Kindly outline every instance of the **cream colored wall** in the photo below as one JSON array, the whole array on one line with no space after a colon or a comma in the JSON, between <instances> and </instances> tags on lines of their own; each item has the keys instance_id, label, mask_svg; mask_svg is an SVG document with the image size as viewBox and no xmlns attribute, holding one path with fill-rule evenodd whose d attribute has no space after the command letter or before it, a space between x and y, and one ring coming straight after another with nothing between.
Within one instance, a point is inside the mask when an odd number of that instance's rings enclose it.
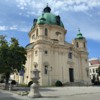
<instances>
[{"instance_id":1,"label":"cream colored wall","mask_svg":"<svg viewBox=\"0 0 100 100\"><path fill-rule=\"evenodd\" d=\"M74 43L78 42L74 40L72 44L67 43L63 42L65 41L65 35L66 31L62 28L58 26L54 25L50 26L51 25L37 25L34 30L30 33L29 32L30 39L30 43L35 42L32 50L28 50L27 57L27 61L25 66L26 68L26 70L24 78L25 79L24 82L27 83L31 80L31 76L32 76L31 72L35 65L40 71L40 81L39 79L40 85L46 86L50 85L54 85L57 80L59 80L63 82L63 83L68 82L69 82L69 68L73 68L74 70L74 81L77 82L84 81L88 81L88 77L86 75L86 68L88 64L88 62L85 62L85 59L87 59L87 55L89 54L85 53L81 54L80 51L82 51L86 52L86 48L83 48L83 42L86 40L82 41L77 41L80 43L79 46L81 48L76 48L76 44ZM49 73L50 74L45 75L44 72L44 65L46 64L48 65ZM35 31L38 27L38 36L34 39L31 38L33 34L36 34L36 31ZM73 55L72 59L69 59L68 57L68 53L70 52L72 52ZM48 30L48 36L45 36L44 33L45 28L49 29ZM59 37L56 33L56 32L60 32L62 35L62 37ZM48 52L48 54L47 55L43 53L46 49ZM53 41L52 39L58 39L58 42ZM72 51L70 49L70 47L72 47ZM37 51L37 54L35 54L35 51ZM29 76L28 77L28 78L25 77ZM52 66L52 71L51 69Z\"/></svg>"},{"instance_id":2,"label":"cream colored wall","mask_svg":"<svg viewBox=\"0 0 100 100\"><path fill-rule=\"evenodd\" d=\"M37 25L37 27L35 27L35 29L31 32L30 33L29 37L30 35L30 43L35 42L39 40L51 39L55 39L59 40L59 44L63 44L64 45L65 38L66 30L59 26L55 25ZM45 28L49 29L48 30L48 36L45 36ZM38 36L36 36L36 31L38 28ZM60 32L62 34L58 34L57 36L56 32ZM32 37L34 34L34 39L32 39Z\"/></svg>"},{"instance_id":3,"label":"cream colored wall","mask_svg":"<svg viewBox=\"0 0 100 100\"><path fill-rule=\"evenodd\" d=\"M28 83L31 79L32 75L31 73L33 66L33 60L32 62L33 58L33 50L29 50L31 51L27 51L27 60L25 66L25 68L24 81L27 85Z\"/></svg>"}]
</instances>

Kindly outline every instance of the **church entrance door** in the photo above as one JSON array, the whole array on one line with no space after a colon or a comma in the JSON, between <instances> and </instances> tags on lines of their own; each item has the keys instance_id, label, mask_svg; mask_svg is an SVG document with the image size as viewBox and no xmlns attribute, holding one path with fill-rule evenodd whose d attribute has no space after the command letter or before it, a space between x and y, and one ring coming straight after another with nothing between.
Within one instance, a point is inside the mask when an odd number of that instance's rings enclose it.
<instances>
[{"instance_id":1,"label":"church entrance door","mask_svg":"<svg viewBox=\"0 0 100 100\"><path fill-rule=\"evenodd\" d=\"M74 82L74 69L73 68L69 68L69 78L70 82Z\"/></svg>"}]
</instances>

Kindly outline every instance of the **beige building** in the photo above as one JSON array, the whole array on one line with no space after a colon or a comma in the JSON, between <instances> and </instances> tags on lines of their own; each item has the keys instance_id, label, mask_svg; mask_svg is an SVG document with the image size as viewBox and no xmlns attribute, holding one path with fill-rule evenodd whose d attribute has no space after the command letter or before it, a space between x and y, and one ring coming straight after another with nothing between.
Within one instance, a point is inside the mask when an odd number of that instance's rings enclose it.
<instances>
[{"instance_id":1,"label":"beige building","mask_svg":"<svg viewBox=\"0 0 100 100\"><path fill-rule=\"evenodd\" d=\"M90 84L90 82L87 71L88 65L88 53L86 45L86 40L82 35L79 30L79 32L76 37L72 42L73 43L69 43L65 41L65 36L67 32L67 30L65 29L60 17L61 16L57 16L51 13L51 8L47 6L48 7L44 8L43 13L38 19L34 19L33 25L29 33L30 43L26 46L27 54L27 60L25 66L24 83L26 83L27 84L30 80L31 82L32 75L31 71L36 67L37 68L40 70L40 85L44 86L53 85L54 85L57 80L59 80L63 83L78 82L85 84Z\"/></svg>"},{"instance_id":2,"label":"beige building","mask_svg":"<svg viewBox=\"0 0 100 100\"><path fill-rule=\"evenodd\" d=\"M91 79L93 79L93 77L97 78L98 74L97 73L98 68L100 65L100 60L96 58L91 58L93 59L89 59L89 74ZM100 77L99 76L99 78L100 78Z\"/></svg>"}]
</instances>

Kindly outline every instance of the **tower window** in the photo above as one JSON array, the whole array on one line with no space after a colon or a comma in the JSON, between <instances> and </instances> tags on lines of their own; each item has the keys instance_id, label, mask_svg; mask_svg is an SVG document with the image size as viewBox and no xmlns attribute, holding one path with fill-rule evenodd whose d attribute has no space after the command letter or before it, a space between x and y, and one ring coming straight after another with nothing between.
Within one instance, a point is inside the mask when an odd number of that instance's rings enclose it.
<instances>
[{"instance_id":1,"label":"tower window","mask_svg":"<svg viewBox=\"0 0 100 100\"><path fill-rule=\"evenodd\" d=\"M32 36L32 39L36 38L35 37L34 33Z\"/></svg>"},{"instance_id":2,"label":"tower window","mask_svg":"<svg viewBox=\"0 0 100 100\"><path fill-rule=\"evenodd\" d=\"M56 21L57 25L60 25L60 16L56 16Z\"/></svg>"},{"instance_id":3,"label":"tower window","mask_svg":"<svg viewBox=\"0 0 100 100\"><path fill-rule=\"evenodd\" d=\"M38 28L36 31L36 36L38 36Z\"/></svg>"},{"instance_id":4,"label":"tower window","mask_svg":"<svg viewBox=\"0 0 100 100\"><path fill-rule=\"evenodd\" d=\"M72 52L69 52L68 54L68 58L72 59Z\"/></svg>"},{"instance_id":5,"label":"tower window","mask_svg":"<svg viewBox=\"0 0 100 100\"><path fill-rule=\"evenodd\" d=\"M79 47L78 41L76 44L76 47Z\"/></svg>"},{"instance_id":6,"label":"tower window","mask_svg":"<svg viewBox=\"0 0 100 100\"><path fill-rule=\"evenodd\" d=\"M44 74L48 74L48 66L46 64L44 67Z\"/></svg>"},{"instance_id":7,"label":"tower window","mask_svg":"<svg viewBox=\"0 0 100 100\"><path fill-rule=\"evenodd\" d=\"M35 54L37 54L37 51L35 51Z\"/></svg>"},{"instance_id":8,"label":"tower window","mask_svg":"<svg viewBox=\"0 0 100 100\"><path fill-rule=\"evenodd\" d=\"M46 50L43 52L46 54L48 54L48 51Z\"/></svg>"},{"instance_id":9,"label":"tower window","mask_svg":"<svg viewBox=\"0 0 100 100\"><path fill-rule=\"evenodd\" d=\"M85 41L84 43L84 48L86 48Z\"/></svg>"},{"instance_id":10,"label":"tower window","mask_svg":"<svg viewBox=\"0 0 100 100\"><path fill-rule=\"evenodd\" d=\"M48 31L46 27L45 29L45 36L49 35L48 34Z\"/></svg>"}]
</instances>

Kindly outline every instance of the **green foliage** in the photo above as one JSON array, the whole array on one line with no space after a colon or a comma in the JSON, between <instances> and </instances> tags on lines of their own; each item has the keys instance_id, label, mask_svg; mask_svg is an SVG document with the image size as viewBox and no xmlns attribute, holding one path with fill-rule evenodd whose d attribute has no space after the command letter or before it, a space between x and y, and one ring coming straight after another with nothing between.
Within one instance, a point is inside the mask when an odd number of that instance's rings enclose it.
<instances>
[{"instance_id":1,"label":"green foliage","mask_svg":"<svg viewBox=\"0 0 100 100\"><path fill-rule=\"evenodd\" d=\"M15 80L11 80L11 83L12 85L16 85L17 82Z\"/></svg>"},{"instance_id":2,"label":"green foliage","mask_svg":"<svg viewBox=\"0 0 100 100\"><path fill-rule=\"evenodd\" d=\"M58 80L57 80L55 84L55 86L59 86L57 87L63 86L62 82Z\"/></svg>"},{"instance_id":3,"label":"green foliage","mask_svg":"<svg viewBox=\"0 0 100 100\"><path fill-rule=\"evenodd\" d=\"M98 76L100 76L100 65L97 69Z\"/></svg>"},{"instance_id":4,"label":"green foliage","mask_svg":"<svg viewBox=\"0 0 100 100\"><path fill-rule=\"evenodd\" d=\"M25 83L18 85L21 87L27 87L27 84L23 84Z\"/></svg>"},{"instance_id":5,"label":"green foliage","mask_svg":"<svg viewBox=\"0 0 100 100\"><path fill-rule=\"evenodd\" d=\"M28 83L28 87L30 87L33 83L33 81L31 81Z\"/></svg>"},{"instance_id":6,"label":"green foliage","mask_svg":"<svg viewBox=\"0 0 100 100\"><path fill-rule=\"evenodd\" d=\"M8 79L10 75L10 73L19 72L19 70L24 69L24 68L23 64L24 65L26 61L26 51L24 47L20 46L17 39L13 38L11 38L11 43L8 43L5 39L1 40L0 41L0 73L5 73L6 78Z\"/></svg>"},{"instance_id":7,"label":"green foliage","mask_svg":"<svg viewBox=\"0 0 100 100\"><path fill-rule=\"evenodd\" d=\"M4 83L4 80L0 80L0 83Z\"/></svg>"}]
</instances>

